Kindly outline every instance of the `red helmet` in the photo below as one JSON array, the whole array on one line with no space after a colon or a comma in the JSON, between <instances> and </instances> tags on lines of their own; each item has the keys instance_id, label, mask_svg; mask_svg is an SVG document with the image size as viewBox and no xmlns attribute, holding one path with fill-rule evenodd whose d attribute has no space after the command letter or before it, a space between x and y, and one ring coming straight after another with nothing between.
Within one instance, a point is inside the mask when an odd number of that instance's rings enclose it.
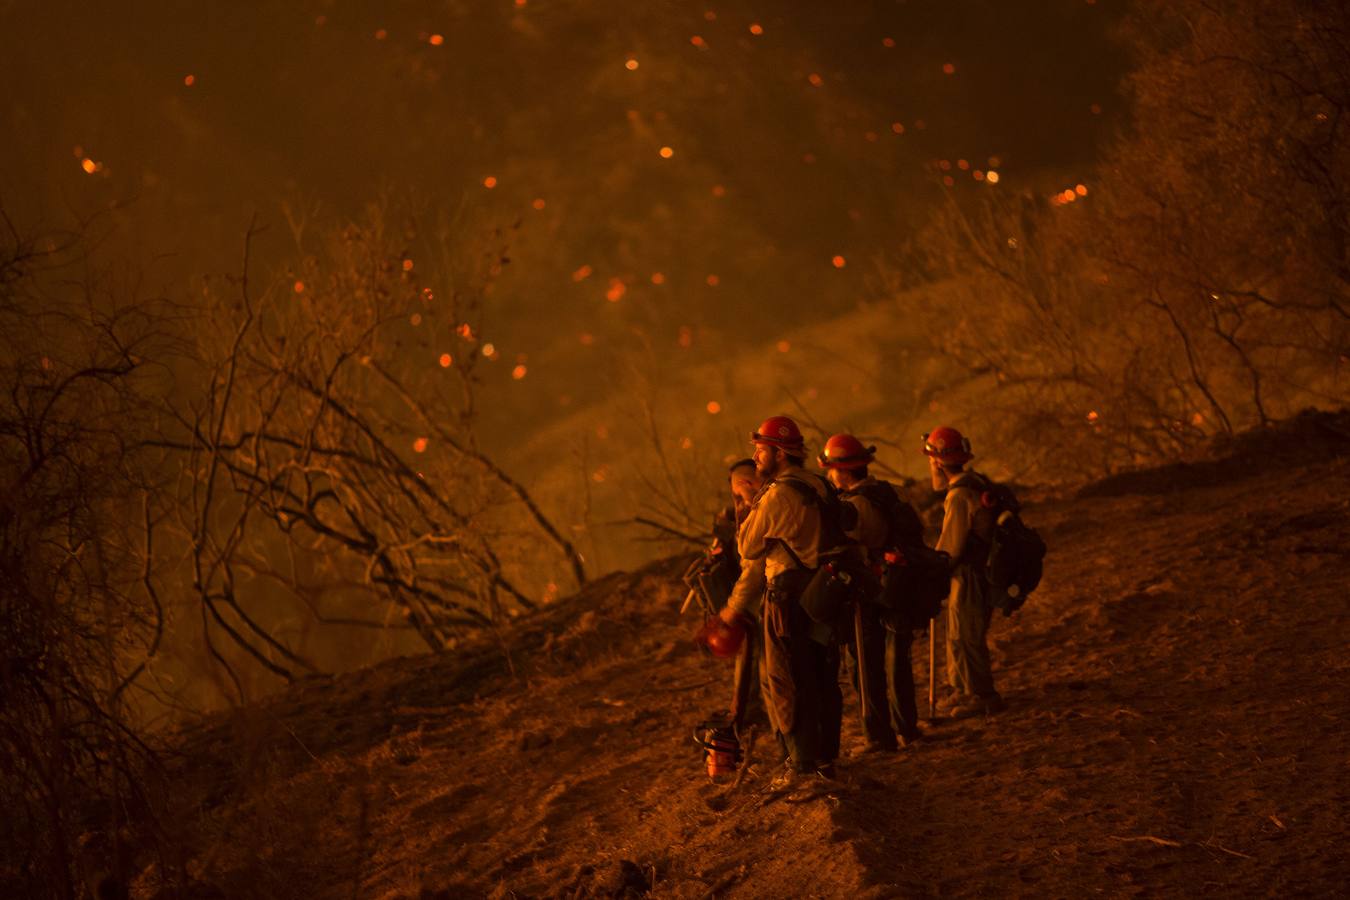
<instances>
[{"instance_id":1,"label":"red helmet","mask_svg":"<svg viewBox=\"0 0 1350 900\"><path fill-rule=\"evenodd\" d=\"M857 469L866 466L873 460L876 450L875 446L865 447L857 438L850 434L843 433L832 436L826 443L822 452L818 457L819 465L823 468Z\"/></svg>"},{"instance_id":2,"label":"red helmet","mask_svg":"<svg viewBox=\"0 0 1350 900\"><path fill-rule=\"evenodd\" d=\"M699 630L695 636L696 641L705 645L714 657L726 659L736 657L746 637L746 628L739 619L733 623L729 623L717 616L712 616Z\"/></svg>"},{"instance_id":3,"label":"red helmet","mask_svg":"<svg viewBox=\"0 0 1350 900\"><path fill-rule=\"evenodd\" d=\"M764 421L752 435L752 443L771 446L784 450L800 452L804 450L804 440L796 423L788 416L772 416Z\"/></svg>"},{"instance_id":4,"label":"red helmet","mask_svg":"<svg viewBox=\"0 0 1350 900\"><path fill-rule=\"evenodd\" d=\"M947 426L942 426L924 435L924 454L936 458L942 463L951 464L963 464L973 458L970 441L954 428Z\"/></svg>"}]
</instances>

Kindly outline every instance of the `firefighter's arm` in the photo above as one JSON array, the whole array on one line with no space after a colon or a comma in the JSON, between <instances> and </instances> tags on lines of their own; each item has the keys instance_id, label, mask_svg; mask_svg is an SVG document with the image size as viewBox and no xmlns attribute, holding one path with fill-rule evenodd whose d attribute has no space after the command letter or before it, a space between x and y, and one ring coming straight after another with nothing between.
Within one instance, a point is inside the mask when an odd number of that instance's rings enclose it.
<instances>
[{"instance_id":1,"label":"firefighter's arm","mask_svg":"<svg viewBox=\"0 0 1350 900\"><path fill-rule=\"evenodd\" d=\"M738 531L737 541L738 551L743 560L754 560L763 558L769 550L769 540L776 532L775 526L780 518L783 490L777 486L771 486L757 501L747 514Z\"/></svg>"},{"instance_id":2,"label":"firefighter's arm","mask_svg":"<svg viewBox=\"0 0 1350 900\"><path fill-rule=\"evenodd\" d=\"M973 517L970 502L973 493L968 490L955 489L949 491L944 504L944 516L941 534L938 541L936 549L946 552L954 562L959 559L965 547Z\"/></svg>"},{"instance_id":3,"label":"firefighter's arm","mask_svg":"<svg viewBox=\"0 0 1350 900\"><path fill-rule=\"evenodd\" d=\"M853 525L846 530L846 536L868 548L876 548L885 543L887 535L887 524L882 512L872 503L862 496L853 496L846 499L857 512Z\"/></svg>"},{"instance_id":4,"label":"firefighter's arm","mask_svg":"<svg viewBox=\"0 0 1350 900\"><path fill-rule=\"evenodd\" d=\"M758 618L763 600L765 584L765 563L762 558L753 560L742 559L739 577L721 614L723 619L729 622L734 620L737 616L753 619Z\"/></svg>"}]
</instances>

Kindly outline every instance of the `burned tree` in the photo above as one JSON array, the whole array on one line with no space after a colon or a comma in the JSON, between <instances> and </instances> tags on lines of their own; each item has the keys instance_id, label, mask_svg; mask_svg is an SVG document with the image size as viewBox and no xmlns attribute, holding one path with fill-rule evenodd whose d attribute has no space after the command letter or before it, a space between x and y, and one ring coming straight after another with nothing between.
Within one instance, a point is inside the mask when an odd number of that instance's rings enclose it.
<instances>
[{"instance_id":1,"label":"burned tree","mask_svg":"<svg viewBox=\"0 0 1350 900\"><path fill-rule=\"evenodd\" d=\"M1301 3L1299 15L1246 2L1241 15L1200 4L1144 4L1127 28L1138 66L1125 84L1135 113L1132 128L1110 147L1093 178L1055 194L1001 197L1000 188L981 191L980 199L950 195L912 262L935 282L901 296L942 364L943 379L978 400L982 416L997 419L998 438L1028 460L1044 459L1052 441L1057 464L1085 475L1187 454L1209 440L1313 406L1345 403L1350 344L1350 286L1346 250L1350 144L1344 124L1350 90L1345 62L1350 56L1343 11Z\"/></svg>"},{"instance_id":2,"label":"burned tree","mask_svg":"<svg viewBox=\"0 0 1350 900\"><path fill-rule=\"evenodd\" d=\"M316 666L273 633L277 610L295 605L322 621L383 627L391 609L433 650L450 648L465 632L495 628L508 616L536 605L519 575L530 566L563 565L578 584L586 578L581 557L521 484L480 445L475 428L483 385L480 367L495 351L479 339L494 279L507 262L501 233L459 268L448 227L422 232L414 219L375 207L363 221L328 232L314 248L305 244L304 224L293 218L301 256L287 273L258 288L250 258L258 233L249 230L240 274L223 285L207 284L207 326L198 338L198 361L209 375L199 400L175 410L178 435L164 442L185 455L178 526L191 547L192 587L200 599L208 650L224 664L215 640L220 633L273 673L286 679Z\"/></svg>"},{"instance_id":3,"label":"burned tree","mask_svg":"<svg viewBox=\"0 0 1350 900\"><path fill-rule=\"evenodd\" d=\"M0 214L0 552L0 803L0 892L8 896L83 896L82 884L122 883L117 847L145 802L144 775L154 756L141 737L132 694L164 635L165 617L151 567L156 515L150 496L154 488L137 438L146 421L145 390L156 381L151 361L162 355L167 306L139 295L135 282L118 271L98 270L88 259L87 227L30 238ZM100 873L90 868L90 852L109 867Z\"/></svg>"}]
</instances>

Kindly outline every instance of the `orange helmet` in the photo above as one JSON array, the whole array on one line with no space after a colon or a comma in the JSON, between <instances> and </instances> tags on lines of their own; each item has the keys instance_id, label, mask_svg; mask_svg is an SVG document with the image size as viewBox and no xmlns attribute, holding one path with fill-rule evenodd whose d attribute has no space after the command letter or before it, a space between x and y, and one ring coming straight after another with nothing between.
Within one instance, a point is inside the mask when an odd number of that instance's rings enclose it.
<instances>
[{"instance_id":1,"label":"orange helmet","mask_svg":"<svg viewBox=\"0 0 1350 900\"><path fill-rule=\"evenodd\" d=\"M876 450L876 446L866 447L852 434L842 433L833 436L827 441L822 452L818 457L819 465L823 468L858 469L866 466L873 460Z\"/></svg>"},{"instance_id":2,"label":"orange helmet","mask_svg":"<svg viewBox=\"0 0 1350 900\"><path fill-rule=\"evenodd\" d=\"M789 417L780 415L767 418L752 435L752 443L766 445L789 451L804 452L804 440L796 423Z\"/></svg>"},{"instance_id":3,"label":"orange helmet","mask_svg":"<svg viewBox=\"0 0 1350 900\"><path fill-rule=\"evenodd\" d=\"M738 654L747 634L745 626L739 617L735 623L729 623L714 615L696 633L695 640L707 647L715 657L725 659L734 657Z\"/></svg>"},{"instance_id":4,"label":"orange helmet","mask_svg":"<svg viewBox=\"0 0 1350 900\"><path fill-rule=\"evenodd\" d=\"M924 435L924 454L936 458L942 463L956 465L963 464L973 458L970 441L954 428L947 426L942 426Z\"/></svg>"}]
</instances>

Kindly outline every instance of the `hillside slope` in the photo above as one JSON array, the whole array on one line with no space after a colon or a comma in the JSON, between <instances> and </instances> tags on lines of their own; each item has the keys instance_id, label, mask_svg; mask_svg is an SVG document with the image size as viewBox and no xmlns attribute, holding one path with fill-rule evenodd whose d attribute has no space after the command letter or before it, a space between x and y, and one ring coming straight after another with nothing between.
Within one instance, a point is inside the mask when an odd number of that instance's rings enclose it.
<instances>
[{"instance_id":1,"label":"hillside slope","mask_svg":"<svg viewBox=\"0 0 1350 900\"><path fill-rule=\"evenodd\" d=\"M692 647L692 616L679 617L678 559L602 580L488 643L456 655L399 660L339 678L311 680L269 702L190 733L183 744L182 811L203 896L256 897L692 897L1112 895L1331 895L1350 882L1347 764L1350 747L1350 416L1310 415L1231 443L1210 461L1120 476L1068 497L1032 497L1027 514L1052 546L1044 585L1016 618L996 618L991 640L1008 711L990 718L931 724L924 741L895 755L854 757L862 742L852 704L846 707L844 787L799 803L763 791L775 765L761 739L744 783L733 789L702 776L690 728L726 700L729 670ZM926 680L927 654L919 640L915 666ZM153 871L140 879L143 893L153 893Z\"/></svg>"}]
</instances>

